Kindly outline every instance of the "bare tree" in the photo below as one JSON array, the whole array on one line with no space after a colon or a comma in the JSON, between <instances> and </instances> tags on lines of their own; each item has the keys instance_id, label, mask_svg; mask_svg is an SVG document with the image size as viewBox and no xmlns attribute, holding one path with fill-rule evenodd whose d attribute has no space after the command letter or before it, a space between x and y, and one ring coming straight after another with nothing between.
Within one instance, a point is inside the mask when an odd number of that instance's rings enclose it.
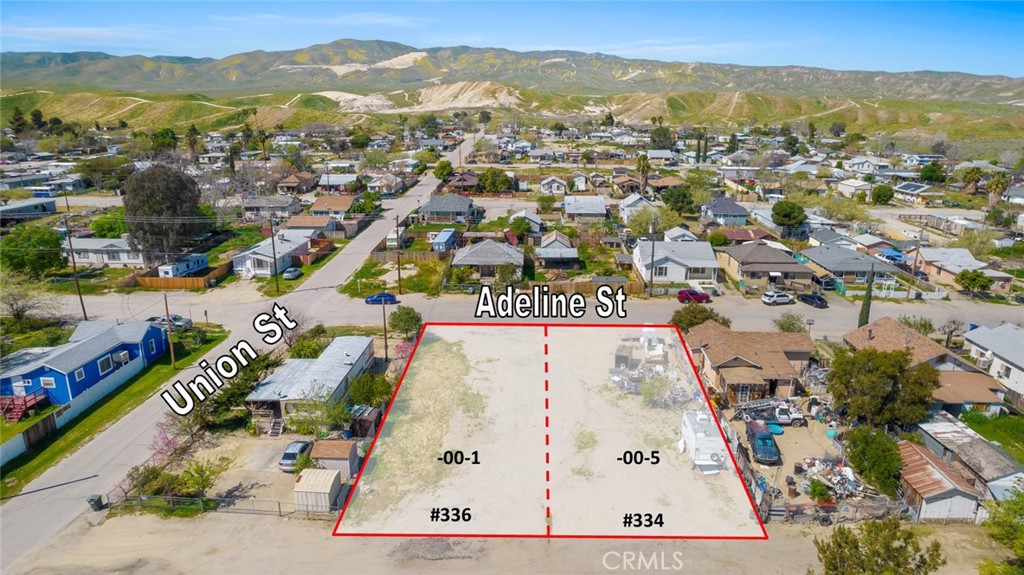
<instances>
[{"instance_id":1,"label":"bare tree","mask_svg":"<svg viewBox=\"0 0 1024 575\"><path fill-rule=\"evenodd\" d=\"M961 318L955 317L949 317L939 328L939 332L945 335L945 347L949 349L953 336L963 334L964 322Z\"/></svg>"}]
</instances>

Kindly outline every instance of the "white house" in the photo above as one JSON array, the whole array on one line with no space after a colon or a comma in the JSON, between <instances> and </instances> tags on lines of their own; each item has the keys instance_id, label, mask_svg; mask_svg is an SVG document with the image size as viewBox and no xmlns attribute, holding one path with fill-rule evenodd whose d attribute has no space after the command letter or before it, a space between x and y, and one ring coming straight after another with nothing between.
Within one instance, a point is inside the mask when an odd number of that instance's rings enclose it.
<instances>
[{"instance_id":1,"label":"white house","mask_svg":"<svg viewBox=\"0 0 1024 575\"><path fill-rule=\"evenodd\" d=\"M588 178L586 174L577 171L572 174L572 180L574 184L574 191L579 192L584 191L588 189Z\"/></svg>"},{"instance_id":2,"label":"white house","mask_svg":"<svg viewBox=\"0 0 1024 575\"><path fill-rule=\"evenodd\" d=\"M208 257L204 254L187 254L173 262L159 266L158 271L159 277L167 277L171 278L180 277L186 277L196 272L206 269L209 265Z\"/></svg>"},{"instance_id":3,"label":"white house","mask_svg":"<svg viewBox=\"0 0 1024 575\"><path fill-rule=\"evenodd\" d=\"M293 264L295 258L309 253L311 239L323 235L316 230L308 229L286 229L278 231L274 238L268 238L238 254L232 258L235 273L244 278L258 277L272 277L274 273L281 273Z\"/></svg>"},{"instance_id":4,"label":"white house","mask_svg":"<svg viewBox=\"0 0 1024 575\"><path fill-rule=\"evenodd\" d=\"M650 281L652 265L654 283L683 283L693 280L716 280L719 266L710 242L653 242L642 240L637 242L633 252L633 265L645 282Z\"/></svg>"},{"instance_id":5,"label":"white house","mask_svg":"<svg viewBox=\"0 0 1024 575\"><path fill-rule=\"evenodd\" d=\"M903 182L893 188L895 199L909 203L918 204L925 204L932 199L937 198L941 198L944 194L940 192L932 192L929 185L917 182Z\"/></svg>"},{"instance_id":6,"label":"white house","mask_svg":"<svg viewBox=\"0 0 1024 575\"><path fill-rule=\"evenodd\" d=\"M844 162L843 166L845 170L851 170L863 174L874 174L881 170L887 170L891 169L891 164L886 160L876 157L860 156Z\"/></svg>"},{"instance_id":7,"label":"white house","mask_svg":"<svg viewBox=\"0 0 1024 575\"><path fill-rule=\"evenodd\" d=\"M540 192L545 195L564 195L567 190L567 185L565 181L555 176L549 176L540 181Z\"/></svg>"},{"instance_id":8,"label":"white house","mask_svg":"<svg viewBox=\"0 0 1024 575\"><path fill-rule=\"evenodd\" d=\"M848 179L838 183L837 188L839 193L848 198L854 198L858 193L863 192L866 194L870 194L871 188L871 184L858 179Z\"/></svg>"},{"instance_id":9,"label":"white house","mask_svg":"<svg viewBox=\"0 0 1024 575\"><path fill-rule=\"evenodd\" d=\"M664 241L673 242L686 242L697 241L698 237L687 229L680 226L678 226L665 231L663 236Z\"/></svg>"},{"instance_id":10,"label":"white house","mask_svg":"<svg viewBox=\"0 0 1024 575\"><path fill-rule=\"evenodd\" d=\"M942 460L927 448L909 441L900 441L898 446L903 465L900 472L902 492L916 522L939 521L943 522L954 521L972 523L976 521L984 494L951 466Z\"/></svg>"},{"instance_id":11,"label":"white house","mask_svg":"<svg viewBox=\"0 0 1024 575\"><path fill-rule=\"evenodd\" d=\"M1008 390L1007 395L1017 407L1024 409L1024 328L1011 323L1005 323L995 328L979 327L967 332L964 336L966 352L977 361L977 366L1002 383Z\"/></svg>"},{"instance_id":12,"label":"white house","mask_svg":"<svg viewBox=\"0 0 1024 575\"><path fill-rule=\"evenodd\" d=\"M74 238L71 243L74 249L74 255L77 265L92 265L101 266L142 268L146 267L142 253L132 249L126 239L82 238ZM69 243L66 238L63 243L65 251L69 250Z\"/></svg>"},{"instance_id":13,"label":"white house","mask_svg":"<svg viewBox=\"0 0 1024 575\"><path fill-rule=\"evenodd\" d=\"M646 208L656 209L655 205L638 193L633 193L628 196L619 202L618 207L620 217L624 223L628 225L630 219L638 212ZM643 233L645 230L641 230Z\"/></svg>"},{"instance_id":14,"label":"white house","mask_svg":"<svg viewBox=\"0 0 1024 575\"><path fill-rule=\"evenodd\" d=\"M526 219L530 225L530 234L536 234L542 232L544 229L544 223L536 213L528 209L524 209L510 216L509 219L510 223L522 218Z\"/></svg>"}]
</instances>

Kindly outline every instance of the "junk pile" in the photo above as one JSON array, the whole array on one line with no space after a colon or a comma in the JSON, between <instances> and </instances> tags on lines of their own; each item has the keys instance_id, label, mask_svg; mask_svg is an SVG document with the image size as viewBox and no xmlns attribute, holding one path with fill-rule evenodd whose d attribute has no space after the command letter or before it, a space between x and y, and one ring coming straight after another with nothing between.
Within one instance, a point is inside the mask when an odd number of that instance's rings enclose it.
<instances>
[{"instance_id":1,"label":"junk pile","mask_svg":"<svg viewBox=\"0 0 1024 575\"><path fill-rule=\"evenodd\" d=\"M795 463L794 472L800 479L800 489L804 494L809 494L812 480L817 480L826 485L836 501L877 494L873 489L865 485L851 467L830 459L820 458L805 458L802 463Z\"/></svg>"}]
</instances>

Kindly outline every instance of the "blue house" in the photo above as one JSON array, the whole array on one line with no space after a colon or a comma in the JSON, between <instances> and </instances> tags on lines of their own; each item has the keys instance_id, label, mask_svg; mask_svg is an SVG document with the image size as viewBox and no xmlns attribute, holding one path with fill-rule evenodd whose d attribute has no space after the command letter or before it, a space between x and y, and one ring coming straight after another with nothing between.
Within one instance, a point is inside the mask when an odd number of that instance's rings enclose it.
<instances>
[{"instance_id":1,"label":"blue house","mask_svg":"<svg viewBox=\"0 0 1024 575\"><path fill-rule=\"evenodd\" d=\"M435 236L431 243L432 251L437 252L447 252L455 248L457 239L456 233L453 228L445 228Z\"/></svg>"},{"instance_id":2,"label":"blue house","mask_svg":"<svg viewBox=\"0 0 1024 575\"><path fill-rule=\"evenodd\" d=\"M749 212L730 198L726 197L719 197L701 206L701 215L709 219L713 220L726 227L741 227L745 225Z\"/></svg>"},{"instance_id":3,"label":"blue house","mask_svg":"<svg viewBox=\"0 0 1024 575\"><path fill-rule=\"evenodd\" d=\"M72 334L68 343L56 347L23 349L0 359L0 396L13 397L28 395L42 390L52 404L67 404L87 390L114 377L123 381L139 372L166 352L168 343L166 330L146 322L126 322L86 321L80 323Z\"/></svg>"}]
</instances>

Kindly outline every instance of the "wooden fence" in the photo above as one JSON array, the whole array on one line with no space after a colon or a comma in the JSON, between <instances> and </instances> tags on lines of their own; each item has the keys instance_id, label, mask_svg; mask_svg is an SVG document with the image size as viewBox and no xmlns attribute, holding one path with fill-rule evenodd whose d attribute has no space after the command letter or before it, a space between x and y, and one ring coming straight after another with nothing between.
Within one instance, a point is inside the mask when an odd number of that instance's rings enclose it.
<instances>
[{"instance_id":1,"label":"wooden fence","mask_svg":"<svg viewBox=\"0 0 1024 575\"><path fill-rule=\"evenodd\" d=\"M156 268L150 270L140 275L136 275L135 278L139 286L143 287L161 289L202 289L208 287L210 282L221 278L231 273L233 269L233 262L229 261L215 268L209 273L203 276L180 278L166 278L157 276L158 272Z\"/></svg>"},{"instance_id":2,"label":"wooden fence","mask_svg":"<svg viewBox=\"0 0 1024 575\"><path fill-rule=\"evenodd\" d=\"M396 263L399 258L399 252L403 262L437 261L446 259L451 254L447 252L420 251L412 252L400 252L392 250L390 251L375 251L371 252L370 257L371 261L379 263Z\"/></svg>"},{"instance_id":3,"label":"wooden fence","mask_svg":"<svg viewBox=\"0 0 1024 575\"><path fill-rule=\"evenodd\" d=\"M311 245L310 249L307 254L297 257L304 265L309 265L325 257L333 252L336 247L332 240L324 239L313 239Z\"/></svg>"}]
</instances>

